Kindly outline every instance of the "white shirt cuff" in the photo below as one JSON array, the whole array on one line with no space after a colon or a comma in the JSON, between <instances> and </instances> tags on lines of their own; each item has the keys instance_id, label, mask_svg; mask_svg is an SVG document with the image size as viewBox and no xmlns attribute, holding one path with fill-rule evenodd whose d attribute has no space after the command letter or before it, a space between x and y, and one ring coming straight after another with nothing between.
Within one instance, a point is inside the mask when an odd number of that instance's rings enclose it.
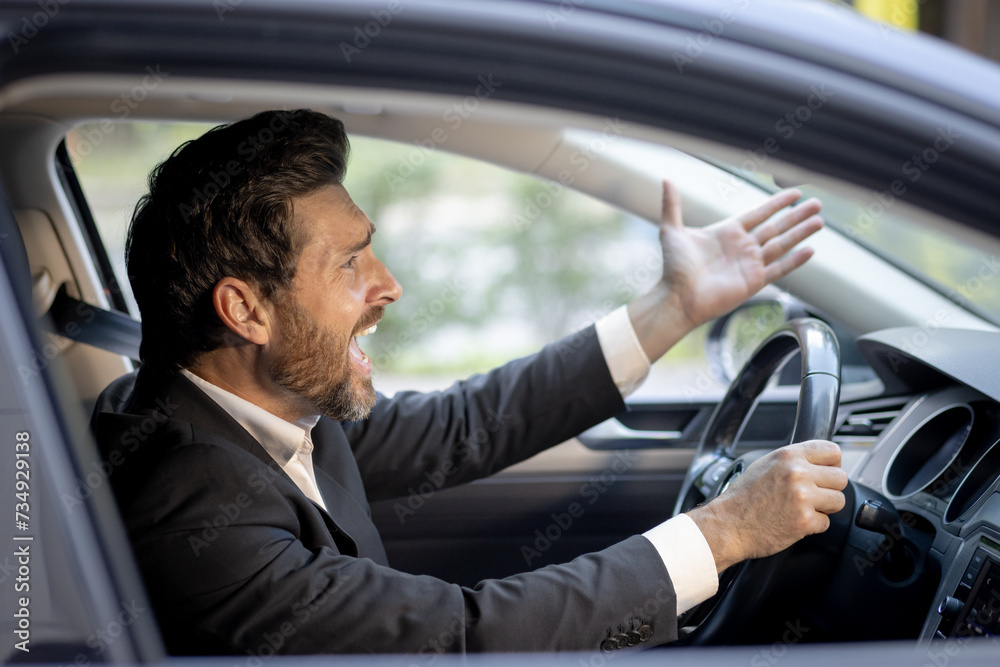
<instances>
[{"instance_id":1,"label":"white shirt cuff","mask_svg":"<svg viewBox=\"0 0 1000 667\"><path fill-rule=\"evenodd\" d=\"M708 544L700 530L693 520L685 514L680 514L657 526L643 534L653 545L661 557L673 585L677 601L677 615L681 614L698 604L710 598L717 592L719 581L714 557Z\"/></svg>"},{"instance_id":2,"label":"white shirt cuff","mask_svg":"<svg viewBox=\"0 0 1000 667\"><path fill-rule=\"evenodd\" d=\"M600 320L595 325L599 342L614 383L624 398L636 390L647 377L650 367L650 361L642 348L632 325L626 306L622 306Z\"/></svg>"}]
</instances>

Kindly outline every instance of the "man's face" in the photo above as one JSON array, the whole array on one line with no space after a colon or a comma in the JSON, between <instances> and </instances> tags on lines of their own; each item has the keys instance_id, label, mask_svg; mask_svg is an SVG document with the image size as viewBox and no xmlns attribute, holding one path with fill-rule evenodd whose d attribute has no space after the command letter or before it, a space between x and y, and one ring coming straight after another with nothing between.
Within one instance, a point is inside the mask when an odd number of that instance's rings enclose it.
<instances>
[{"instance_id":1,"label":"man's face","mask_svg":"<svg viewBox=\"0 0 1000 667\"><path fill-rule=\"evenodd\" d=\"M275 301L276 325L279 341L269 369L273 382L308 400L324 415L342 421L364 419L376 401L371 379L371 360L358 346L356 338L380 320L385 306L399 298L402 289L383 264L375 256L369 243L375 227L355 204L342 186L332 185L294 201L293 216L297 231L305 240L290 293L278 296Z\"/></svg>"}]
</instances>

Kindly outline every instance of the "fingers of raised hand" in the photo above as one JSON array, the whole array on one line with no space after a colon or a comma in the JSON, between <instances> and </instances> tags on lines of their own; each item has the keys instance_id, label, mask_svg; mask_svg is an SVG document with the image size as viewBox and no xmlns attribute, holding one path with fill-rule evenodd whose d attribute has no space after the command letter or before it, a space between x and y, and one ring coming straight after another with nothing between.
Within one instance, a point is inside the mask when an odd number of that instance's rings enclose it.
<instances>
[{"instance_id":1,"label":"fingers of raised hand","mask_svg":"<svg viewBox=\"0 0 1000 667\"><path fill-rule=\"evenodd\" d=\"M765 264L771 264L783 256L802 241L821 229L824 223L820 216L814 214L800 220L783 216L777 219L774 228L765 232L759 232L755 229L754 235L763 248L763 257ZM777 232L772 235L768 236L771 232ZM767 227L771 227L771 223L768 223Z\"/></svg>"},{"instance_id":2,"label":"fingers of raised hand","mask_svg":"<svg viewBox=\"0 0 1000 667\"><path fill-rule=\"evenodd\" d=\"M674 227L683 227L681 204L681 197L675 185L671 181L663 180L661 223L664 225Z\"/></svg>"},{"instance_id":3,"label":"fingers of raised hand","mask_svg":"<svg viewBox=\"0 0 1000 667\"><path fill-rule=\"evenodd\" d=\"M800 248L766 265L764 272L764 279L766 284L773 283L798 268L811 258L814 253L813 249L809 248Z\"/></svg>"},{"instance_id":4,"label":"fingers of raised hand","mask_svg":"<svg viewBox=\"0 0 1000 667\"><path fill-rule=\"evenodd\" d=\"M759 206L737 217L745 230L749 232L771 218L776 213L782 209L790 206L802 196L800 191L792 189L779 192L769 198Z\"/></svg>"},{"instance_id":5,"label":"fingers of raised hand","mask_svg":"<svg viewBox=\"0 0 1000 667\"><path fill-rule=\"evenodd\" d=\"M745 225L746 230L754 235L762 244L769 239L786 231L807 218L819 214L822 208L822 204L817 198L813 197L791 206L782 212L781 209L772 211L769 217L758 221L754 225L749 227ZM779 193L776 197L788 193ZM781 198L777 203L784 202ZM774 196L770 201L774 201Z\"/></svg>"}]
</instances>

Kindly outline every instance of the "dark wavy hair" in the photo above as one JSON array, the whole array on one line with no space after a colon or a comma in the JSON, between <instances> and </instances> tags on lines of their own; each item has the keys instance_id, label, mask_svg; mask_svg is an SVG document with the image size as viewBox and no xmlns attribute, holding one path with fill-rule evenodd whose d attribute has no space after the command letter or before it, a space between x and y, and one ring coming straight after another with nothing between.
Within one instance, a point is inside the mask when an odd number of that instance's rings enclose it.
<instances>
[{"instance_id":1,"label":"dark wavy hair","mask_svg":"<svg viewBox=\"0 0 1000 667\"><path fill-rule=\"evenodd\" d=\"M213 128L201 137L181 145L149 175L149 192L139 200L130 224L126 246L126 260L129 279L142 316L141 360L170 371L192 365L202 354L220 346L225 329L212 306L212 289L223 277L241 278L253 287L262 299L273 300L290 287L304 240L291 224L293 199L309 195L324 186L343 182L350 146L341 121L310 110L266 111L238 122Z\"/></svg>"}]
</instances>

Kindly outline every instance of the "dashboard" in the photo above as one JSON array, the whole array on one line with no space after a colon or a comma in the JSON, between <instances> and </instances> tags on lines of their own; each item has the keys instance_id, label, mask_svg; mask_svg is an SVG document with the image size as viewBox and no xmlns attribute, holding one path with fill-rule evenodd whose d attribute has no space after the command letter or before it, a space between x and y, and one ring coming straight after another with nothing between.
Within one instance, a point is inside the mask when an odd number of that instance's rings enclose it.
<instances>
[{"instance_id":1,"label":"dashboard","mask_svg":"<svg viewBox=\"0 0 1000 667\"><path fill-rule=\"evenodd\" d=\"M921 640L984 636L1000 638L1000 377L995 350L1000 349L1000 333L964 330L900 328L876 332L858 339L858 346L885 386L885 395L898 398L844 405L847 438L851 431L879 431L873 445L851 473L857 488L873 492L875 506L897 517L898 524L878 534L852 527L845 552L860 576L867 577L874 608L886 611L887 600L910 623L914 614L922 616Z\"/></svg>"}]
</instances>

